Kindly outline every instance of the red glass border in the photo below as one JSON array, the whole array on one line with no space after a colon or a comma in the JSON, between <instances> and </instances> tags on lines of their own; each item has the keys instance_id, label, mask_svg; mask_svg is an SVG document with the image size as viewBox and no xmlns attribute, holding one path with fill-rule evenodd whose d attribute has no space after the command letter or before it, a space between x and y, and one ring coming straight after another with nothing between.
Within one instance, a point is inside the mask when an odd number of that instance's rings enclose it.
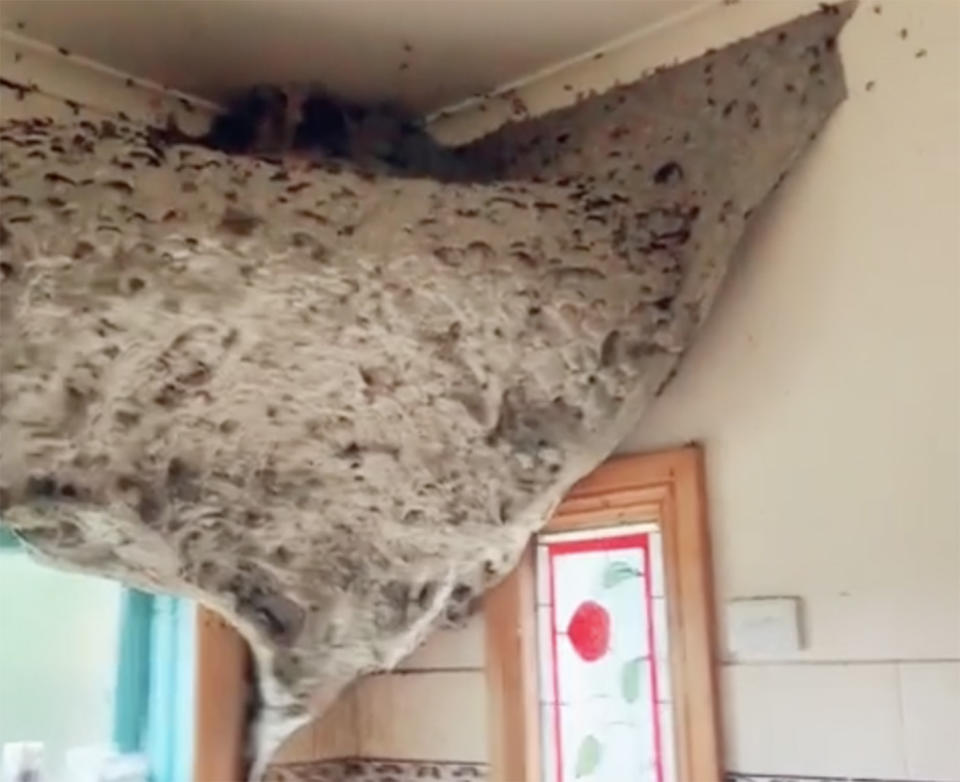
<instances>
[{"instance_id":1,"label":"red glass border","mask_svg":"<svg viewBox=\"0 0 960 782\"><path fill-rule=\"evenodd\" d=\"M647 631L654 740L654 756L657 782L664 782L662 757L658 671L655 641L652 592L651 587L651 562L648 532L592 539L540 544L546 546L548 557L552 676L554 749L556 756L556 782L564 782L561 744L560 695L558 664L555 577L554 561L556 557L571 554L598 551L613 551L627 549L639 549L643 551L644 567L644 598L646 605Z\"/></svg>"}]
</instances>

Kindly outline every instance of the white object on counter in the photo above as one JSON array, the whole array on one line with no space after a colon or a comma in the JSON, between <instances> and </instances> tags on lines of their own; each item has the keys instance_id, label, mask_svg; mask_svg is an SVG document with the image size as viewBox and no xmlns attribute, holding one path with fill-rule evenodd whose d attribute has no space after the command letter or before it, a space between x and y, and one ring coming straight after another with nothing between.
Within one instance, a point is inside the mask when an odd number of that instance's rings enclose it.
<instances>
[{"instance_id":1,"label":"white object on counter","mask_svg":"<svg viewBox=\"0 0 960 782\"><path fill-rule=\"evenodd\" d=\"M72 748L66 754L67 779L71 782L148 782L148 772L149 768L147 758L141 755L118 755L113 747L97 745Z\"/></svg>"},{"instance_id":2,"label":"white object on counter","mask_svg":"<svg viewBox=\"0 0 960 782\"><path fill-rule=\"evenodd\" d=\"M3 745L2 762L0 769L0 781L5 782L44 782L43 771L43 762L44 746L42 742L11 742Z\"/></svg>"}]
</instances>

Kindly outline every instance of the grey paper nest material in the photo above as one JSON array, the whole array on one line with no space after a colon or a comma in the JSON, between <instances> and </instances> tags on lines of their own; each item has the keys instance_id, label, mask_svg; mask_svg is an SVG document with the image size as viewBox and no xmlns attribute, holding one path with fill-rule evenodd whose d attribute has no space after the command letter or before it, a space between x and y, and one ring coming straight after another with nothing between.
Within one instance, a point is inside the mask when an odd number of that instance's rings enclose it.
<instances>
[{"instance_id":1,"label":"grey paper nest material","mask_svg":"<svg viewBox=\"0 0 960 782\"><path fill-rule=\"evenodd\" d=\"M848 12L822 12L538 119L504 128L464 150L496 177L461 183L373 175L350 168L294 160L278 163L183 146L159 149L133 126L12 122L2 127L2 519L49 561L201 600L232 618L257 650L270 723L295 718L318 691L320 704L359 673L392 667L446 617L456 619L508 569L567 488L608 454L667 380L709 308L747 221L845 95L835 38Z\"/></svg>"}]
</instances>

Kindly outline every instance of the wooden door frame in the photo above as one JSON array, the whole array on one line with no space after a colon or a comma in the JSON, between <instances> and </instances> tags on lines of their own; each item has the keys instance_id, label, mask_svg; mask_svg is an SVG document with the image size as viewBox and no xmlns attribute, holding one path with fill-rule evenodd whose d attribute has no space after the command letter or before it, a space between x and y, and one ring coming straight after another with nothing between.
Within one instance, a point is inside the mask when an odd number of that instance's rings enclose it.
<instances>
[{"instance_id":1,"label":"wooden door frame","mask_svg":"<svg viewBox=\"0 0 960 782\"><path fill-rule=\"evenodd\" d=\"M249 647L241 635L216 612L198 605L196 620L194 732L193 761L193 782L242 782L246 777L246 758L247 708L251 684Z\"/></svg>"},{"instance_id":2,"label":"wooden door frame","mask_svg":"<svg viewBox=\"0 0 960 782\"><path fill-rule=\"evenodd\" d=\"M547 532L568 531L647 521L658 523L662 532L670 641L670 663L674 706L677 782L719 782L722 772L715 651L714 597L706 505L703 454L701 448L692 446L650 454L619 457L609 460L574 486L543 530ZM536 616L535 611L535 554L532 542L515 571L489 593L484 602L490 782L541 782Z\"/></svg>"}]
</instances>

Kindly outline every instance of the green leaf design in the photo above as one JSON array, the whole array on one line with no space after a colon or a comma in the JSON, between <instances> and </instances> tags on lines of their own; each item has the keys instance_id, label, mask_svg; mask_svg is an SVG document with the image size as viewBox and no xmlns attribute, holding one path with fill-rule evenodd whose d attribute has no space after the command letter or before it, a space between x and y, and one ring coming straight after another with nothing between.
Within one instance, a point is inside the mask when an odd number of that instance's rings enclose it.
<instances>
[{"instance_id":1,"label":"green leaf design","mask_svg":"<svg viewBox=\"0 0 960 782\"><path fill-rule=\"evenodd\" d=\"M621 692L625 701L629 703L633 703L639 698L640 688L641 660L638 658L626 662L623 666L621 672Z\"/></svg>"},{"instance_id":2,"label":"green leaf design","mask_svg":"<svg viewBox=\"0 0 960 782\"><path fill-rule=\"evenodd\" d=\"M624 581L639 575L635 568L625 561L612 561L606 567L603 576L603 584L605 588L611 588Z\"/></svg>"},{"instance_id":3,"label":"green leaf design","mask_svg":"<svg viewBox=\"0 0 960 782\"><path fill-rule=\"evenodd\" d=\"M577 779L593 774L599 766L602 754L602 747L599 741L592 735L587 735L582 741L578 750L576 765L575 770L575 775Z\"/></svg>"}]
</instances>

